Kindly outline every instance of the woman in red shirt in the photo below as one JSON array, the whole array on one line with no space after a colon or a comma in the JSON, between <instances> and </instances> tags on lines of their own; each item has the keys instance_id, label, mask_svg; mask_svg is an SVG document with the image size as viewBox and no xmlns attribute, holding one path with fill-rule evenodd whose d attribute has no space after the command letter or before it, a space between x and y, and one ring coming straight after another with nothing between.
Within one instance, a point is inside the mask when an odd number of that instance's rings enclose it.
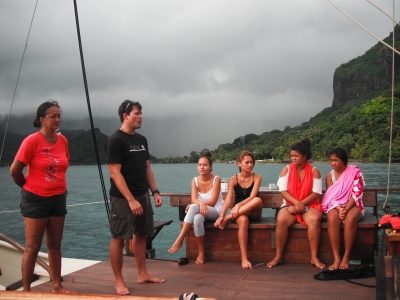
<instances>
[{"instance_id":1,"label":"woman in red shirt","mask_svg":"<svg viewBox=\"0 0 400 300\"><path fill-rule=\"evenodd\" d=\"M33 123L34 127L41 127L39 131L30 135L23 141L10 169L10 173L15 183L22 188L20 206L25 226L25 237L26 243L22 261L22 268L23 286L25 291L30 291L31 280L44 234L46 232L46 240L50 269L50 274L53 284L53 292L69 293L70 292L61 285L61 246L66 210L66 201L67 191L66 174L69 158L68 143L65 137L55 131L59 128L61 114L60 107L56 101L49 101L40 105L37 110L37 114ZM29 167L24 177L23 169Z\"/></svg>"}]
</instances>

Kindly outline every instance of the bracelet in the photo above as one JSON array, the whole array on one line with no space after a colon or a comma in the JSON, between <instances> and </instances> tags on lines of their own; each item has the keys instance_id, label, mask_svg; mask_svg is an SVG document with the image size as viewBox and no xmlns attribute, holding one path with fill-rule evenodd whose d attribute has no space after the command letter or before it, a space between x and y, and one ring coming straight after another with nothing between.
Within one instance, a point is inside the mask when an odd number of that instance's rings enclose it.
<instances>
[{"instance_id":1,"label":"bracelet","mask_svg":"<svg viewBox=\"0 0 400 300\"><path fill-rule=\"evenodd\" d=\"M152 195L153 197L155 193L161 194L159 193L161 192L157 189L153 191L152 190Z\"/></svg>"}]
</instances>

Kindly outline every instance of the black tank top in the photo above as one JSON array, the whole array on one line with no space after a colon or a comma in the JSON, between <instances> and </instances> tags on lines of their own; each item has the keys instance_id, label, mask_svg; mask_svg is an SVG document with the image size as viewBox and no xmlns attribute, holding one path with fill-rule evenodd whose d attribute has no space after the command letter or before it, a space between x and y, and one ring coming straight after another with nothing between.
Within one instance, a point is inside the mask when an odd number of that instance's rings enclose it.
<instances>
[{"instance_id":1,"label":"black tank top","mask_svg":"<svg viewBox=\"0 0 400 300\"><path fill-rule=\"evenodd\" d=\"M250 196L253 188L254 186L254 172L253 175L253 181L251 185L247 188L245 189L240 186L238 182L238 178L236 174L237 184L234 186L235 198L235 205L240 202L244 200ZM257 198L259 195L259 193L257 193Z\"/></svg>"}]
</instances>

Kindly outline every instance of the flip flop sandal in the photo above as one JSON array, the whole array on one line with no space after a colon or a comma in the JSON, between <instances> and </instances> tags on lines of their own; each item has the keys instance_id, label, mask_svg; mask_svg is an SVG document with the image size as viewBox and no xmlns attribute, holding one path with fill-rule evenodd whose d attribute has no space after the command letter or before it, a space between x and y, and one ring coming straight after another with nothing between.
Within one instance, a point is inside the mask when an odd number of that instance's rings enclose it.
<instances>
[{"instance_id":1,"label":"flip flop sandal","mask_svg":"<svg viewBox=\"0 0 400 300\"><path fill-rule=\"evenodd\" d=\"M193 292L189 294L185 293L179 296L179 300L194 300L198 298L198 295L193 293Z\"/></svg>"},{"instance_id":2,"label":"flip flop sandal","mask_svg":"<svg viewBox=\"0 0 400 300\"><path fill-rule=\"evenodd\" d=\"M185 265L189 263L189 261L187 257L183 257L185 258L181 258L178 260L178 264L181 265Z\"/></svg>"}]
</instances>

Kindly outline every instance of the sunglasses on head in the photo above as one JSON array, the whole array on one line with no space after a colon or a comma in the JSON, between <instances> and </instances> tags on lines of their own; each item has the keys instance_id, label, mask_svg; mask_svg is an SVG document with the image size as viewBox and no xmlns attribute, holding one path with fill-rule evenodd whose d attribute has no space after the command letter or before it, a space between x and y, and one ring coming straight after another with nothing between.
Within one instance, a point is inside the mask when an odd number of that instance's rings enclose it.
<instances>
[{"instance_id":1,"label":"sunglasses on head","mask_svg":"<svg viewBox=\"0 0 400 300\"><path fill-rule=\"evenodd\" d=\"M126 106L125 111L126 113L128 109L131 105L133 106L138 102L135 102L129 101Z\"/></svg>"}]
</instances>

